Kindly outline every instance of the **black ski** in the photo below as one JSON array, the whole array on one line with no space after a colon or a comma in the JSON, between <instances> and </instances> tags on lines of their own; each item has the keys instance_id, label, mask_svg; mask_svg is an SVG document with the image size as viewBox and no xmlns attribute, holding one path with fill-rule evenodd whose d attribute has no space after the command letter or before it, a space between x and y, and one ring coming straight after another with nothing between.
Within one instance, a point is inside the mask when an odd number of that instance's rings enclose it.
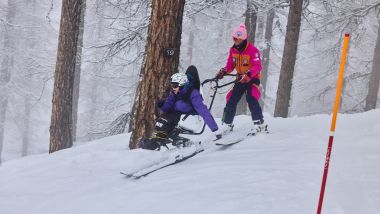
<instances>
[{"instance_id":1,"label":"black ski","mask_svg":"<svg viewBox=\"0 0 380 214\"><path fill-rule=\"evenodd\" d=\"M222 140L217 140L220 142L216 142L215 145L222 146L228 146L236 144L244 140L245 139L238 139L233 141L227 142L226 142Z\"/></svg>"}]
</instances>

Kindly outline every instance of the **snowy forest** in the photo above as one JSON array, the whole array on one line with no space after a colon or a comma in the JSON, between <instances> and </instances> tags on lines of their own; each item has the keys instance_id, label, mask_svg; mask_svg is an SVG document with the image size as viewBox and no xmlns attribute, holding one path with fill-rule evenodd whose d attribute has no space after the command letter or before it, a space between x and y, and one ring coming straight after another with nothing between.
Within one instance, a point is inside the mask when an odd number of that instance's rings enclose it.
<instances>
[{"instance_id":1,"label":"snowy forest","mask_svg":"<svg viewBox=\"0 0 380 214\"><path fill-rule=\"evenodd\" d=\"M232 29L242 23L246 23L249 39L259 49L263 66L261 84L262 98L260 102L264 112L275 117L300 117L321 114L330 114L332 111L344 35L351 34L340 107L340 112L354 114L378 108L380 69L380 0L323 0L319 1L301 0L186 0L175 1L163 0L144 1L114 0L1 0L0 5L0 162L34 154L53 152L73 145L139 129L131 125L131 120L147 120L153 122L154 112L144 111L137 101L143 99L155 106L156 99L164 94L166 78L175 72L183 71L190 65L197 66L201 80L213 78L219 69L225 66L229 49L233 43L231 36ZM227 89L219 91L214 106L224 106ZM164 48L175 48L174 58L168 59L163 55ZM141 89L143 84L152 84L157 91L149 93ZM167 25L156 26L154 21L171 17ZM216 117L221 117L223 108L212 108L212 114ZM206 86L202 88L206 103L210 92ZM247 107L243 105L239 114L248 114ZM52 146L52 141L65 145ZM150 68L154 76L148 78ZM162 32L153 36L154 31Z\"/></svg>"}]
</instances>

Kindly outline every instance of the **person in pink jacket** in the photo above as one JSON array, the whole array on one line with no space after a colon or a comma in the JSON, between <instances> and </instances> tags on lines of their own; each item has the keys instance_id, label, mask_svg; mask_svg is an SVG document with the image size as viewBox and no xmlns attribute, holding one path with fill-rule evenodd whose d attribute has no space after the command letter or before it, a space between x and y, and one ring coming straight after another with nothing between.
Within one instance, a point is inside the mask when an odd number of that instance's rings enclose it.
<instances>
[{"instance_id":1,"label":"person in pink jacket","mask_svg":"<svg viewBox=\"0 0 380 214\"><path fill-rule=\"evenodd\" d=\"M233 30L232 36L234 43L230 50L227 62L225 67L220 69L216 76L217 78L222 79L226 74L230 73L234 70L236 70L238 82L234 86L228 93L226 98L227 100L223 115L222 121L224 126L223 131L232 130L233 128L233 121L236 111L236 107L243 94L246 94L246 99L250 110L253 123L252 133L255 134L263 131L267 132L267 125L265 125L261 108L258 101L260 98L260 82L261 70L262 68L259 50L251 43L247 41L247 32L244 24L241 24Z\"/></svg>"}]
</instances>

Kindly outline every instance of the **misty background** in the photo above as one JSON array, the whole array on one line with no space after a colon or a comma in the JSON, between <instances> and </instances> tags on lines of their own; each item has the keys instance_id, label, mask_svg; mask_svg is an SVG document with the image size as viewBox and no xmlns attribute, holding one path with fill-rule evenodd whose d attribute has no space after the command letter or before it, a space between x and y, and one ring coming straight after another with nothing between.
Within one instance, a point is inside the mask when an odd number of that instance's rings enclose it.
<instances>
[{"instance_id":1,"label":"misty background","mask_svg":"<svg viewBox=\"0 0 380 214\"><path fill-rule=\"evenodd\" d=\"M5 112L2 162L23 156L47 152L49 148L49 131L51 115L55 65L58 43L61 3L57 0L1 0L0 5L0 55L1 69L9 69L11 76L6 85L1 85L0 97L8 96ZM304 5L296 65L294 74L289 117L332 113L343 36L345 32L350 33L351 37L342 94L341 113L355 113L364 111L379 25L377 5L380 1L361 1L349 0L336 2L328 0L324 1L306 1ZM88 0L86 6L84 29L78 114L77 144L108 136L111 123L121 115L130 112L132 105L144 56L147 33L151 11L150 1ZM216 72L225 65L232 42L231 35L233 28L244 22L247 0L238 0L210 1L192 0L186 2L183 23L179 70L184 72L189 65L196 65L202 80L214 77ZM267 87L266 89L263 110L272 116L274 111L287 23L288 11L287 1L279 1L278 7L274 8L273 32L271 37ZM268 10L265 6L267 1L262 0L258 12L255 44L262 53L267 44L264 40L265 21ZM224 106L227 88L219 91L214 106ZM213 108L212 114L216 117L221 117L223 108ZM205 100L208 100L209 89L206 84L203 90ZM4 58L11 59L4 65Z\"/></svg>"}]
</instances>

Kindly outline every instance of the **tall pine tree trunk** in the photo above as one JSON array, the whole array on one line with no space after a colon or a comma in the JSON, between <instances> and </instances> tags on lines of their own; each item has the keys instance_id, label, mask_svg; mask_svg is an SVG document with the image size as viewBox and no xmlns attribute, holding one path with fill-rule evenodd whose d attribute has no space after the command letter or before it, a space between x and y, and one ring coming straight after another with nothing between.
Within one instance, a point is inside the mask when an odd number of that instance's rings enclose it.
<instances>
[{"instance_id":1,"label":"tall pine tree trunk","mask_svg":"<svg viewBox=\"0 0 380 214\"><path fill-rule=\"evenodd\" d=\"M6 118L6 112L8 104L9 89L8 88L11 77L11 70L13 66L13 45L12 40L13 42L12 27L8 24L13 24L15 19L16 7L14 0L8 0L8 4L6 16L6 22L7 22L6 26L3 30L4 34L3 39L3 43L0 45L3 45L3 51L0 55L2 58L0 66L0 125L0 166L2 159L2 153L4 141L4 137Z\"/></svg>"},{"instance_id":2,"label":"tall pine tree trunk","mask_svg":"<svg viewBox=\"0 0 380 214\"><path fill-rule=\"evenodd\" d=\"M290 0L290 7L289 11L287 29L281 67L280 73L280 77L277 92L276 102L274 114L275 117L288 117L289 106L290 104L292 84L297 52L299 37L301 22L302 8L303 4L303 0Z\"/></svg>"},{"instance_id":3,"label":"tall pine tree trunk","mask_svg":"<svg viewBox=\"0 0 380 214\"><path fill-rule=\"evenodd\" d=\"M168 78L178 70L180 45L181 41L182 23L185 0L153 0L152 5L152 12L147 41L146 50L147 54L140 75L140 79L137 92L135 96L135 102L132 111L133 120L131 122L132 133L129 146L131 148L136 148L139 139L150 136L153 130L155 117L158 113L156 107L157 99L163 96L167 88ZM171 57L164 57L164 48L174 48L177 52Z\"/></svg>"},{"instance_id":4,"label":"tall pine tree trunk","mask_svg":"<svg viewBox=\"0 0 380 214\"><path fill-rule=\"evenodd\" d=\"M72 132L73 125L72 118L72 113L73 91L78 40L79 29L82 5L82 0L62 0L62 4L60 28L59 41L55 74L55 78L53 95L50 134L50 145L49 152L51 153L62 149L69 148L73 145Z\"/></svg>"},{"instance_id":5,"label":"tall pine tree trunk","mask_svg":"<svg viewBox=\"0 0 380 214\"><path fill-rule=\"evenodd\" d=\"M368 91L366 99L365 111L370 111L368 110L376 109L376 107L378 96L379 87L380 75L380 23L379 23L377 39L376 46L375 45L373 60L372 71L370 75L369 83L368 87Z\"/></svg>"},{"instance_id":6,"label":"tall pine tree trunk","mask_svg":"<svg viewBox=\"0 0 380 214\"><path fill-rule=\"evenodd\" d=\"M274 9L272 8L268 11L267 15L265 31L265 43L263 52L262 57L262 64L261 81L262 93L262 97L260 100L261 107L262 107L264 111L265 106L266 90L268 76L269 66L269 62L270 62L269 58L270 56L271 44L273 28L274 14L275 16Z\"/></svg>"},{"instance_id":7,"label":"tall pine tree trunk","mask_svg":"<svg viewBox=\"0 0 380 214\"><path fill-rule=\"evenodd\" d=\"M83 41L84 27L84 21L86 10L86 0L82 0L83 2L81 10L80 18L80 22L78 38L78 43L76 57L75 73L74 80L73 104L72 116L73 118L73 125L72 134L73 142L77 141L76 140L77 131L78 113L79 94L80 88L80 79L81 73L82 55Z\"/></svg>"}]
</instances>

